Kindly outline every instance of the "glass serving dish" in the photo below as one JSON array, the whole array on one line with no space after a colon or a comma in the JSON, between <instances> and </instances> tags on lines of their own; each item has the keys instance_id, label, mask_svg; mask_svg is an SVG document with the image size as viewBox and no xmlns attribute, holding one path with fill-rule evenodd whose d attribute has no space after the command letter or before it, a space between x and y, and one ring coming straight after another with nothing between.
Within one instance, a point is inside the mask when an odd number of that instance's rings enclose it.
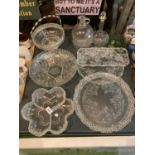
<instances>
[{"instance_id":1,"label":"glass serving dish","mask_svg":"<svg viewBox=\"0 0 155 155\"><path fill-rule=\"evenodd\" d=\"M50 51L52 49L56 49L62 44L64 40L65 34L64 30L62 26L56 23L49 23L43 24L37 27L38 24L44 19L48 18L55 17L59 19L61 25L61 21L59 17L54 15L47 15L49 16L45 16L37 21L32 29L31 33L31 37L33 42L38 48L43 50L46 51Z\"/></svg>"},{"instance_id":2,"label":"glass serving dish","mask_svg":"<svg viewBox=\"0 0 155 155\"><path fill-rule=\"evenodd\" d=\"M105 73L98 72L87 76L82 79L77 86L74 93L74 97L73 100L75 104L75 111L77 115L80 119L83 124L84 124L92 130L101 132L102 133L110 133L118 131L123 129L131 121L132 117L134 114L134 98L131 90L129 87L121 78L114 75L113 74Z\"/></svg>"},{"instance_id":3,"label":"glass serving dish","mask_svg":"<svg viewBox=\"0 0 155 155\"><path fill-rule=\"evenodd\" d=\"M73 54L66 50L60 49L56 49L48 52L43 52L37 55L33 60L31 65L29 69L29 74L32 81L39 85L43 87L50 87L59 86L64 84L71 80L76 73L77 69L76 59Z\"/></svg>"},{"instance_id":4,"label":"glass serving dish","mask_svg":"<svg viewBox=\"0 0 155 155\"><path fill-rule=\"evenodd\" d=\"M124 71L124 67L128 65L129 63L129 58L127 50L124 48L100 48L94 47L96 48L80 48L77 53L77 59L78 71L79 73L82 77L96 72L105 72L113 74L117 76L122 76Z\"/></svg>"},{"instance_id":5,"label":"glass serving dish","mask_svg":"<svg viewBox=\"0 0 155 155\"><path fill-rule=\"evenodd\" d=\"M22 116L25 120L29 121L29 124L28 129L30 133L36 136L42 136L48 132L48 131L56 135L60 134L66 130L68 123L67 119L74 111L74 106L73 101L67 98L66 99L66 94L64 90L60 87L55 87L49 90L48 90L41 88L35 90L32 95L32 101L24 105L24 106L21 111Z\"/></svg>"}]
</instances>

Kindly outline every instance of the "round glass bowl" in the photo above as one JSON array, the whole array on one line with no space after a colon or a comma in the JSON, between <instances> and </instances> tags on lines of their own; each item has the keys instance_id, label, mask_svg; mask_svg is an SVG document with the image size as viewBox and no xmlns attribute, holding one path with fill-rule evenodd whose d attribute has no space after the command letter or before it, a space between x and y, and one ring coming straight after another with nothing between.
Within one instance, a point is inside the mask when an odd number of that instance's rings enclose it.
<instances>
[{"instance_id":1,"label":"round glass bowl","mask_svg":"<svg viewBox=\"0 0 155 155\"><path fill-rule=\"evenodd\" d=\"M37 84L43 87L50 87L59 86L64 84L71 80L76 73L77 70L76 59L69 51L61 49L56 49L49 52L43 52L38 55L35 57L29 70L29 74L31 79Z\"/></svg>"},{"instance_id":2,"label":"round glass bowl","mask_svg":"<svg viewBox=\"0 0 155 155\"><path fill-rule=\"evenodd\" d=\"M92 130L97 131L104 133L109 133L118 131L124 128L131 121L132 117L134 114L134 98L132 93L128 85L119 77L112 75L114 74L104 73L99 72L87 76L82 79L76 87L73 100L75 104L75 111L78 116L83 123Z\"/></svg>"},{"instance_id":3,"label":"round glass bowl","mask_svg":"<svg viewBox=\"0 0 155 155\"><path fill-rule=\"evenodd\" d=\"M62 44L64 40L65 34L64 30L61 25L54 23L46 23L48 24L44 24L39 26L33 31L31 35L33 42L38 48L43 50L46 51L50 51L52 49L56 49Z\"/></svg>"}]
</instances>

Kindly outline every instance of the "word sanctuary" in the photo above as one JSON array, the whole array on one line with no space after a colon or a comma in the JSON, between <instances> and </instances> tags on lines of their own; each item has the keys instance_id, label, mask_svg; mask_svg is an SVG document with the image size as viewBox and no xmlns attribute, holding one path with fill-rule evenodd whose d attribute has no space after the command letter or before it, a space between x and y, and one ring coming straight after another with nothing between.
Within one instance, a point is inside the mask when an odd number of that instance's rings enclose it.
<instances>
[{"instance_id":1,"label":"word sanctuary","mask_svg":"<svg viewBox=\"0 0 155 155\"><path fill-rule=\"evenodd\" d=\"M98 12L100 8L101 7L86 7L74 6L62 7L56 6L58 7L55 7L56 14L76 14L74 13L79 14L87 14L98 13Z\"/></svg>"}]
</instances>

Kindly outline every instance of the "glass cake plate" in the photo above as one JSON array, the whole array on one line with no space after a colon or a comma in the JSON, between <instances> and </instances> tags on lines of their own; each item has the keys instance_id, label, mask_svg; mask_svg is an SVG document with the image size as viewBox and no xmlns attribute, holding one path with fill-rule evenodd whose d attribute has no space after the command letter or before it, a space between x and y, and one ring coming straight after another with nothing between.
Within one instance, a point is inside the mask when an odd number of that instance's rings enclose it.
<instances>
[{"instance_id":1,"label":"glass cake plate","mask_svg":"<svg viewBox=\"0 0 155 155\"><path fill-rule=\"evenodd\" d=\"M129 87L121 78L109 73L98 72L87 76L79 82L79 83L76 87L74 94L75 110L82 123L84 124L92 130L101 132L102 133L110 133L122 130L123 128L127 126L130 121L132 120L132 116L134 115L134 97L130 88Z\"/></svg>"},{"instance_id":2,"label":"glass cake plate","mask_svg":"<svg viewBox=\"0 0 155 155\"><path fill-rule=\"evenodd\" d=\"M50 87L59 86L64 84L71 80L75 74L77 70L76 59L69 51L61 49L56 49L49 52L43 52L39 54L35 57L29 70L30 78L37 84L44 87Z\"/></svg>"}]
</instances>

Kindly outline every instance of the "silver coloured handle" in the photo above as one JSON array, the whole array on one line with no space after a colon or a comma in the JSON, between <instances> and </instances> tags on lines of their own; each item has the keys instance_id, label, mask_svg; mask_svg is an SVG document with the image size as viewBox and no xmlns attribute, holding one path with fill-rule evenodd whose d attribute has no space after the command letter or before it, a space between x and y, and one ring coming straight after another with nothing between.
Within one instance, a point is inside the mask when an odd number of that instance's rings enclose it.
<instances>
[{"instance_id":1,"label":"silver coloured handle","mask_svg":"<svg viewBox=\"0 0 155 155\"><path fill-rule=\"evenodd\" d=\"M31 36L33 32L39 24L41 22L45 19L47 19L53 17L58 19L60 25L62 25L61 18L59 16L55 15L49 15L45 16L41 17L43 18L38 19L38 20L34 25L32 28L31 33L30 31Z\"/></svg>"}]
</instances>

